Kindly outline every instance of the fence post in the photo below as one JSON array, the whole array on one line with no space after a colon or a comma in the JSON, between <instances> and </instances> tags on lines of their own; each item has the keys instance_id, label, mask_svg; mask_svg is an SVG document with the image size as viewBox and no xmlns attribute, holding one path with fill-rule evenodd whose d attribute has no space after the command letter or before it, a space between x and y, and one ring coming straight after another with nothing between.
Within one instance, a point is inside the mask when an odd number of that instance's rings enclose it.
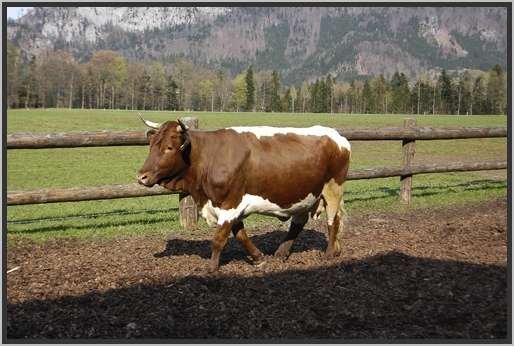
<instances>
[{"instance_id":1,"label":"fence post","mask_svg":"<svg viewBox=\"0 0 514 346\"><path fill-rule=\"evenodd\" d=\"M412 179L412 175L406 175L400 177L400 202L403 204L410 205L411 199ZM409 167L414 158L415 150L415 140L407 140L403 139L402 144L403 157L402 159L403 167ZM416 124L416 120L411 118L405 118L404 121L404 128L414 127Z\"/></svg>"},{"instance_id":2,"label":"fence post","mask_svg":"<svg viewBox=\"0 0 514 346\"><path fill-rule=\"evenodd\" d=\"M196 204L192 197L184 194L179 194L179 218L181 226L188 230L192 230L196 229L198 220L198 209ZM198 119L193 117L184 117L179 119L190 128L198 129Z\"/></svg>"}]
</instances>

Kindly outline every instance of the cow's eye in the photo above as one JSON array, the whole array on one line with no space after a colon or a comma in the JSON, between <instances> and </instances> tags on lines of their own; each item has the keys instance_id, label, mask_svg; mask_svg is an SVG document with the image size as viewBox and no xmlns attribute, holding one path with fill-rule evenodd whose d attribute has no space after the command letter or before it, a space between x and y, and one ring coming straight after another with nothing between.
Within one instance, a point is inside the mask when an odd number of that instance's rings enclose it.
<instances>
[{"instance_id":1,"label":"cow's eye","mask_svg":"<svg viewBox=\"0 0 514 346\"><path fill-rule=\"evenodd\" d=\"M173 150L174 149L170 146L168 146L167 149L169 151Z\"/></svg>"}]
</instances>

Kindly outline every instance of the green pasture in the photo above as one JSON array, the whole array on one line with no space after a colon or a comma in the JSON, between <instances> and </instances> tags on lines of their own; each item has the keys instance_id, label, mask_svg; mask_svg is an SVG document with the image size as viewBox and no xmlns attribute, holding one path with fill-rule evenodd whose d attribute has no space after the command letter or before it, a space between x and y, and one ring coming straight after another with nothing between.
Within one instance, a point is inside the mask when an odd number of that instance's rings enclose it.
<instances>
[{"instance_id":1,"label":"green pasture","mask_svg":"<svg viewBox=\"0 0 514 346\"><path fill-rule=\"evenodd\" d=\"M178 196L164 196L7 207L7 229L10 240L28 236L36 241L59 237L108 237L155 233L166 235L175 232L181 232L177 216ZM7 191L133 183L136 173L146 157L147 147L100 147L88 148L25 150L7 150ZM201 129L210 129L232 126L255 125L290 126L299 127L317 124L340 128L402 126L405 115L352 115L330 114L243 113L162 112L144 112L144 116L152 121L161 122L184 116L198 116ZM418 208L475 202L506 196L507 190L506 171L497 171L418 175L413 178L413 208ZM133 111L121 111L49 109L45 110L12 110L8 112L7 133L22 132L45 133L54 132L108 130L143 130L144 126ZM507 160L507 139L487 139L428 141L416 141L415 163L427 163L463 161ZM398 200L399 178L348 181L346 191L346 205L349 215L376 209L397 210L401 208ZM401 166L401 141L360 142L352 142L352 169L386 166ZM420 126L450 127L457 126L507 126L506 116L412 116ZM252 215L246 224L251 228L263 223L270 223L285 229L286 225L273 218ZM202 222L197 232L207 231L207 226Z\"/></svg>"}]
</instances>

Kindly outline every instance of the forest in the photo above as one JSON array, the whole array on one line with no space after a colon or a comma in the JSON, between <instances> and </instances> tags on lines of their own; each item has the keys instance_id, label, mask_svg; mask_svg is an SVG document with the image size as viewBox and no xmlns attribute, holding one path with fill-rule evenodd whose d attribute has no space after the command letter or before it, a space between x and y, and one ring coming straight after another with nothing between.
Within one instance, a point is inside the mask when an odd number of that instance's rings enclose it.
<instances>
[{"instance_id":1,"label":"forest","mask_svg":"<svg viewBox=\"0 0 514 346\"><path fill-rule=\"evenodd\" d=\"M254 71L251 65L239 74L233 75L222 69L213 69L196 65L184 59L178 59L169 64L158 61L129 62L118 53L110 50L100 50L95 52L88 61L80 62L67 52L60 50L49 50L26 59L14 45L7 42L7 99L9 108L58 108L205 111L234 111L340 113L357 114L451 114L460 115L507 114L507 82L506 73L499 64L487 70L440 71L420 74L416 80L410 80L400 71L396 72L388 79L381 75L344 81L337 80L329 74L316 80L304 81L299 85L283 86L277 71Z\"/></svg>"}]
</instances>

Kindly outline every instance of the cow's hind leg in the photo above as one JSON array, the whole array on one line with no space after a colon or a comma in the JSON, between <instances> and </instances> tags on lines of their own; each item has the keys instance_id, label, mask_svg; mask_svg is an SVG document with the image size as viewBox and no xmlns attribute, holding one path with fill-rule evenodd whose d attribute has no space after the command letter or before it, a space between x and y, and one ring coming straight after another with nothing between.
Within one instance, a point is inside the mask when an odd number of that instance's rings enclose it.
<instances>
[{"instance_id":1,"label":"cow's hind leg","mask_svg":"<svg viewBox=\"0 0 514 346\"><path fill-rule=\"evenodd\" d=\"M291 247L294 241L305 225L308 220L308 213L293 216L291 222L289 230L286 236L275 253L275 256L285 259L289 256Z\"/></svg>"},{"instance_id":2,"label":"cow's hind leg","mask_svg":"<svg viewBox=\"0 0 514 346\"><path fill-rule=\"evenodd\" d=\"M325 201L328 227L328 244L325 255L328 258L339 256L341 252L338 236L339 231L342 231L343 225L341 221L343 214L342 203L343 205L343 185L338 183L331 179L324 187L322 194Z\"/></svg>"},{"instance_id":3,"label":"cow's hind leg","mask_svg":"<svg viewBox=\"0 0 514 346\"><path fill-rule=\"evenodd\" d=\"M248 236L245 231L243 221L235 222L232 228L232 232L234 236L243 246L249 253L253 260L255 264L262 263L263 257L262 253L254 244Z\"/></svg>"}]
</instances>

